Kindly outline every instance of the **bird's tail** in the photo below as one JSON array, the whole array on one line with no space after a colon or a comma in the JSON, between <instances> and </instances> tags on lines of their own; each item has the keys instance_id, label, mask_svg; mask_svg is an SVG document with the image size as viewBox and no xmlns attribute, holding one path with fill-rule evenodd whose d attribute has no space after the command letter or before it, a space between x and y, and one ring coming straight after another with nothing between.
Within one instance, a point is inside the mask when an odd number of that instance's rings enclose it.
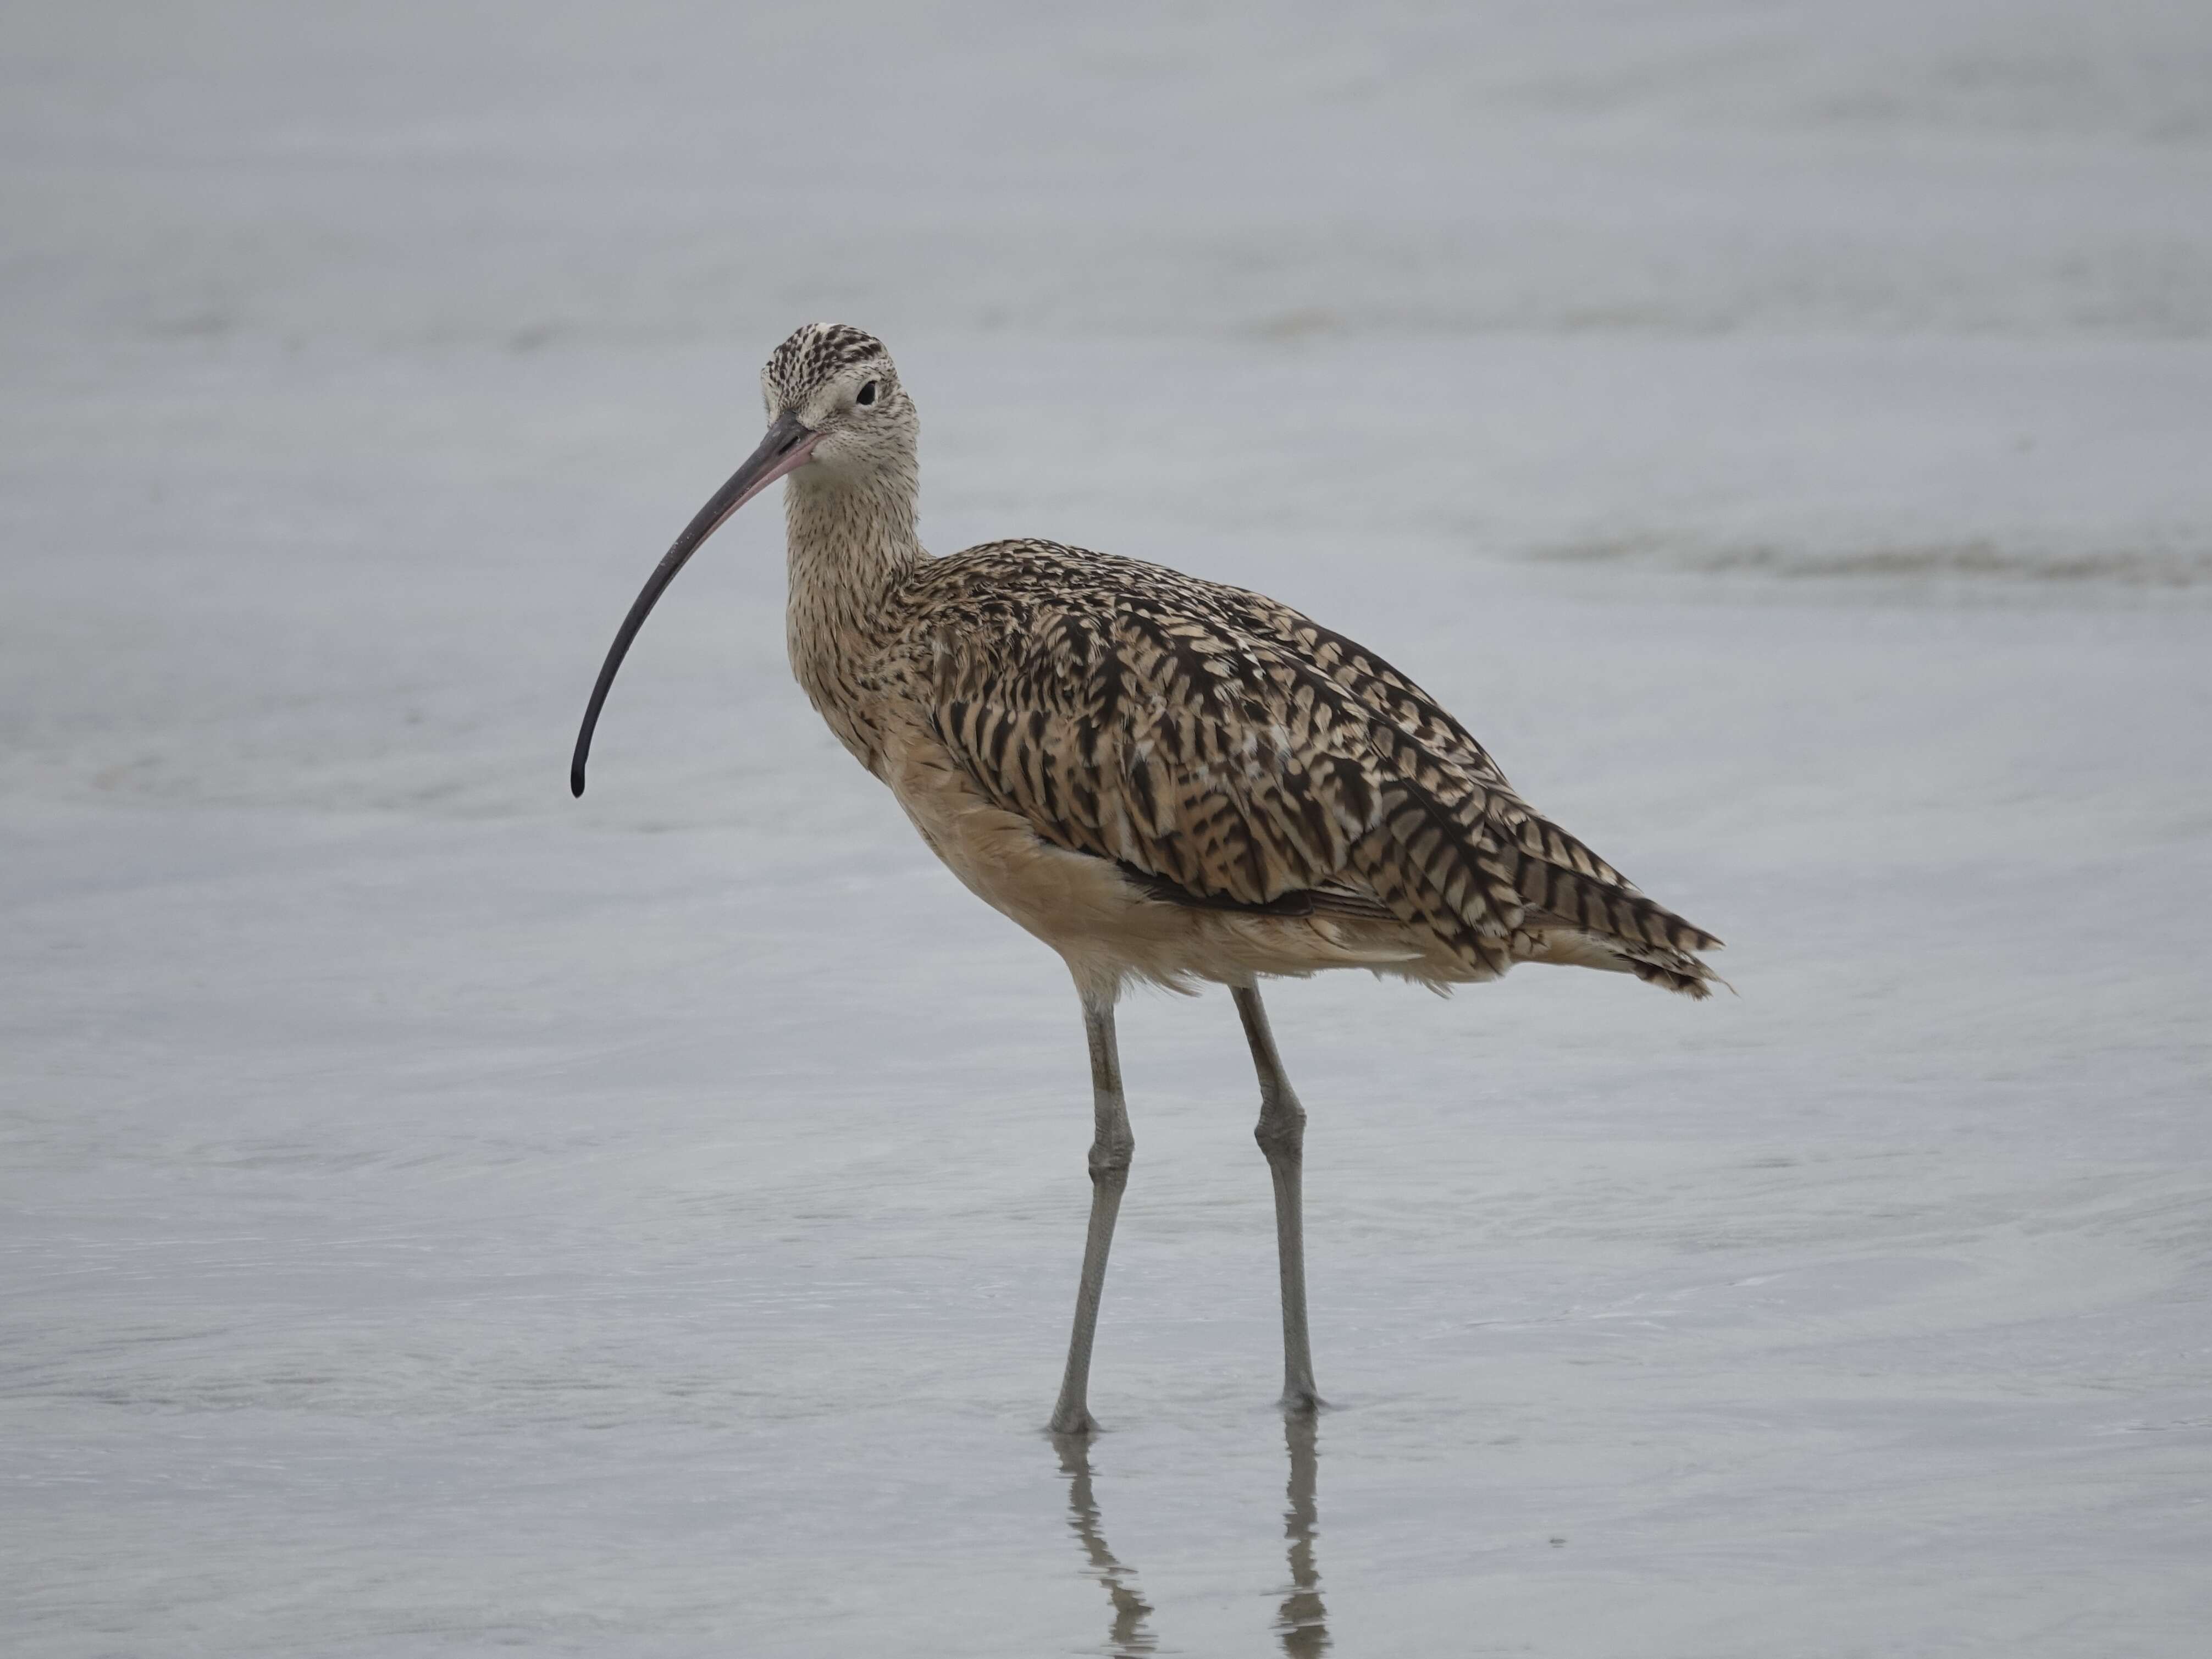
<instances>
[{"instance_id":1,"label":"bird's tail","mask_svg":"<svg viewBox=\"0 0 2212 1659\"><path fill-rule=\"evenodd\" d=\"M1648 982L1696 998L1710 994L1709 981L1722 982L1697 953L1720 948L1722 940L1650 899L1586 846L1497 787L1453 779L1446 789L1398 785L1386 795L1382 824L1355 852L1359 870L1394 911L1434 931L1483 978L1504 972L1516 960L1558 960L1630 972Z\"/></svg>"}]
</instances>

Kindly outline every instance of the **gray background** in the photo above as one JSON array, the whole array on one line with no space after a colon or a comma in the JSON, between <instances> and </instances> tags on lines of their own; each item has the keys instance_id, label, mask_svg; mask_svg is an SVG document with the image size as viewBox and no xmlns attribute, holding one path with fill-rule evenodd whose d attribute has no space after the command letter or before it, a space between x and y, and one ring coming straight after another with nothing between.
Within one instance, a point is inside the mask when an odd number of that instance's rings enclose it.
<instances>
[{"instance_id":1,"label":"gray background","mask_svg":"<svg viewBox=\"0 0 2212 1659\"><path fill-rule=\"evenodd\" d=\"M1731 945L1732 997L1696 1007L1607 977L1528 972L1446 1002L1343 975L1273 996L1304 1097L1317 1361L1320 1615L1341 1655L2188 1655L2212 1621L2205 924L2212 863L2212 12L2198 3L1650 3L1562 6L13 5L0 30L0 1645L24 1656L1035 1655L1109 1651L1109 1607L1045 1438L1086 1203L1087 1091L1074 998L1051 957L960 891L805 708L782 662L778 515L752 508L691 566L635 653L600 733L589 799L567 798L566 754L598 659L652 560L755 439L758 362L800 320L850 320L887 338L921 408L930 544L1042 533L1263 587L1382 651L1462 714L1531 798ZM1236 1022L1220 995L1136 999L1121 1019L1138 1149L1095 1376L1097 1528L1151 1608L1123 1651L1312 1654L1325 1632L1275 1629L1289 1583L1268 1193Z\"/></svg>"}]
</instances>

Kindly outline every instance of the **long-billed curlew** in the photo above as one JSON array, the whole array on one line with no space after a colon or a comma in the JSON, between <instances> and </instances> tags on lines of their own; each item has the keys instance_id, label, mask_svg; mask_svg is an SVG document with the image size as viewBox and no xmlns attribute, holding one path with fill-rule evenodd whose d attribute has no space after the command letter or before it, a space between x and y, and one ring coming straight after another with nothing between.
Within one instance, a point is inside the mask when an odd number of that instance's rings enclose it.
<instances>
[{"instance_id":1,"label":"long-billed curlew","mask_svg":"<svg viewBox=\"0 0 2212 1659\"><path fill-rule=\"evenodd\" d=\"M918 416L882 343L848 325L811 325L778 346L763 371L767 436L684 531L639 593L599 673L574 753L571 788L580 796L592 732L619 665L653 605L690 556L728 516L775 480L787 477L788 649L794 676L842 744L890 789L927 844L970 890L1060 953L1081 995L1094 1091L1091 1209L1070 1348L1052 1429L1089 1432L1088 1370L1109 1249L1134 1146L1121 1083L1113 1009L1128 981L1230 986L1258 1074L1261 1106L1255 1134L1271 1170L1275 1199L1288 1410L1316 1408L1304 1283L1301 1203L1303 1109L1283 1069L1256 985L1260 977L1359 967L1439 988L1495 978L1521 961L1617 970L1697 998L1714 975L1696 956L1720 941L1644 896L1604 860L1526 805L1480 744L1432 698L1372 653L1268 598L1146 563L1037 540L1003 540L932 559L916 538Z\"/></svg>"}]
</instances>

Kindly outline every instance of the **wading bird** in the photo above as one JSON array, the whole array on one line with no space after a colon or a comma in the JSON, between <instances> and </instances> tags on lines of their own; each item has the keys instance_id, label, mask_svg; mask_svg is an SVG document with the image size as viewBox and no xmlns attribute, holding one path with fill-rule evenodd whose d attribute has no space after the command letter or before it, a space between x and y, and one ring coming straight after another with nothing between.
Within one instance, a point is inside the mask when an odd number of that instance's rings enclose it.
<instances>
[{"instance_id":1,"label":"wading bird","mask_svg":"<svg viewBox=\"0 0 2212 1659\"><path fill-rule=\"evenodd\" d=\"M1229 986L1257 1070L1261 1106L1255 1134L1271 1170L1275 1203L1288 1411L1316 1408L1305 1307L1301 1210L1303 1110L1280 1060L1257 988L1260 978L1358 967L1438 988L1496 978L1522 961L1616 970L1696 998L1714 976L1696 955L1720 941L1644 896L1607 863L1524 804L1476 739L1428 695L1374 653L1267 598L1150 564L1039 540L999 541L933 559L916 538L918 416L882 343L852 326L812 324L786 339L763 368L766 437L686 527L645 584L605 659L576 742L570 786L580 796L592 733L617 671L650 611L687 560L732 513L778 479L787 479L787 646L793 674L841 743L891 791L924 840L967 888L1062 955L1081 998L1094 1091L1091 1213L1054 1431L1091 1432L1087 1378L1103 1280L1133 1147L1119 1071L1114 1008L1130 981Z\"/></svg>"}]
</instances>

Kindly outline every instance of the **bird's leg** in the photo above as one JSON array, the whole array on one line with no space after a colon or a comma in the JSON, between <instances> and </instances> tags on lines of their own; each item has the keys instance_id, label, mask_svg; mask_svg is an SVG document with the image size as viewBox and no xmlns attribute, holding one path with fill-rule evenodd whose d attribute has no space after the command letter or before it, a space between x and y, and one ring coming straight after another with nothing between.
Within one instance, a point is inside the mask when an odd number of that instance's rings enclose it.
<instances>
[{"instance_id":1,"label":"bird's leg","mask_svg":"<svg viewBox=\"0 0 2212 1659\"><path fill-rule=\"evenodd\" d=\"M1270 1167L1274 1194L1285 1352L1284 1408L1293 1413L1310 1413L1323 1403L1316 1392L1308 1330L1302 1225L1302 1144L1306 1115L1284 1071L1256 987L1234 988L1233 996L1250 1048L1261 1089L1261 1111L1254 1134Z\"/></svg>"},{"instance_id":2,"label":"bird's leg","mask_svg":"<svg viewBox=\"0 0 2212 1659\"><path fill-rule=\"evenodd\" d=\"M1114 1229L1133 1152L1133 1139L1122 1094L1112 1001L1086 993L1083 1003L1094 1091L1095 1134L1088 1161L1093 1192L1083 1268L1063 1382L1050 1426L1057 1434L1089 1434L1097 1430L1087 1407L1088 1376L1097 1315Z\"/></svg>"}]
</instances>

